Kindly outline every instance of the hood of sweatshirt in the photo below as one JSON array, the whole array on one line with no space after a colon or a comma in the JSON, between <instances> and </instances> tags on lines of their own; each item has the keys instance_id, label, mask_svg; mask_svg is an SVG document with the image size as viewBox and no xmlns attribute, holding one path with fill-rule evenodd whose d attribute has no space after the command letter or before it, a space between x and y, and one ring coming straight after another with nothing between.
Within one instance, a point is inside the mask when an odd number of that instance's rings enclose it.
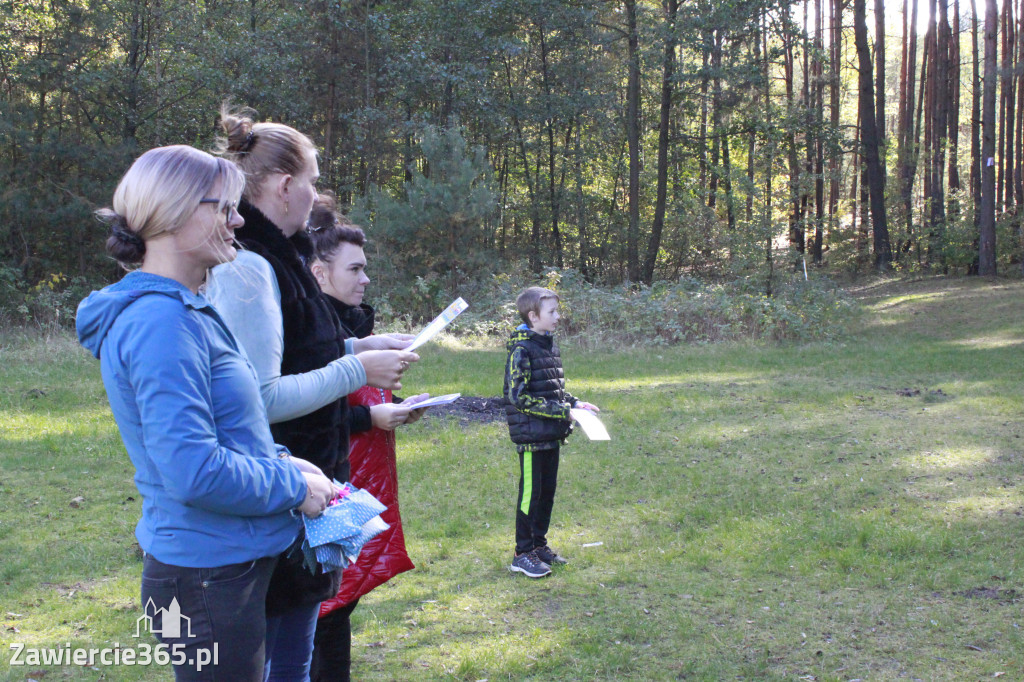
<instances>
[{"instance_id":1,"label":"hood of sweatshirt","mask_svg":"<svg viewBox=\"0 0 1024 682\"><path fill-rule=\"evenodd\" d=\"M98 291L94 291L79 304L76 317L76 330L80 343L96 357L99 358L103 342L111 328L123 311L142 296L154 294L178 298L191 308L200 309L210 305L205 298L193 293L182 284L174 280L154 274L137 271L133 271L117 282Z\"/></svg>"}]
</instances>

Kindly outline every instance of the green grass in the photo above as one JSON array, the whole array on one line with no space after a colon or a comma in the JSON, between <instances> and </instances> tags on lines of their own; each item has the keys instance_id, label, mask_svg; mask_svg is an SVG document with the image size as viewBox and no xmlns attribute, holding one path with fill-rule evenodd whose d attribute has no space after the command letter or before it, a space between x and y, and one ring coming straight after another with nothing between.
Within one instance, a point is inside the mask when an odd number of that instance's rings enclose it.
<instances>
[{"instance_id":1,"label":"green grass","mask_svg":"<svg viewBox=\"0 0 1024 682\"><path fill-rule=\"evenodd\" d=\"M749 679L888 680L1024 679L1024 493L1024 283L1003 281L931 280L880 284L856 292L867 310L856 334L842 343L802 345L733 345L592 352L562 346L570 391L599 405L614 440L592 444L577 433L565 447L550 539L572 562L540 582L509 574L516 466L505 426L428 418L399 432L401 499L409 551L418 567L367 595L354 613L354 675L359 680ZM4 359L0 374L0 676L39 678L46 666L7 668L9 644L92 646L133 644L140 566L131 532L140 510L128 462L108 413L96 362L66 339L39 340L9 333L0 342ZM499 395L504 351L496 345L465 347L448 340L424 348L402 391ZM153 669L67 666L44 679L163 679Z\"/></svg>"}]
</instances>

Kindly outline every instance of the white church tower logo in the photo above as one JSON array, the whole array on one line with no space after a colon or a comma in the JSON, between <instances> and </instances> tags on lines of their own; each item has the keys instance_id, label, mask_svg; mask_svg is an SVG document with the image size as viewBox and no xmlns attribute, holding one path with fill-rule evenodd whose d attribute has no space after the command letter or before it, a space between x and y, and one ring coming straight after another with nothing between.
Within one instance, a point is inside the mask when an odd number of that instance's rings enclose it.
<instances>
[{"instance_id":1,"label":"white church tower logo","mask_svg":"<svg viewBox=\"0 0 1024 682\"><path fill-rule=\"evenodd\" d=\"M143 632L149 632L155 635L160 635L162 639L177 639L182 637L182 620L185 624L185 631L188 638L194 637L191 631L191 619L181 614L180 607L175 597L166 609L156 607L152 598L148 600L144 610L144 614L137 619L136 630L134 637L140 637ZM159 627L154 629L154 621L157 616L162 614Z\"/></svg>"}]
</instances>

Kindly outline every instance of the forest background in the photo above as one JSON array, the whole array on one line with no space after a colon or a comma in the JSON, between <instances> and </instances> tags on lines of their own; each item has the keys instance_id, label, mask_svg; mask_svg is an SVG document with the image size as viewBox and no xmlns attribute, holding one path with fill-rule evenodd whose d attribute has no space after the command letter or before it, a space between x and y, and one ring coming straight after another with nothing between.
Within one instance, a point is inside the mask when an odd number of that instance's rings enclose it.
<instances>
[{"instance_id":1,"label":"forest background","mask_svg":"<svg viewBox=\"0 0 1024 682\"><path fill-rule=\"evenodd\" d=\"M227 100L310 134L320 151L321 187L336 192L355 220L370 229L377 305L416 318L433 314L457 292L472 289L506 301L517 284L537 277L636 294L677 310L689 293L715 285L747 296L714 321L664 322L653 333L666 341L727 336L734 319L755 320L761 336L828 336L778 301L810 300L818 312L840 313L842 301L818 288L807 295L804 273L855 274L888 269L986 275L1019 270L1022 260L1021 207L1024 203L1024 1L903 0L723 1L554 0L2 0L0 18L0 316L69 321L83 292L119 277L119 268L102 253L107 231L90 214L108 202L117 180L135 157L152 146L180 143L212 149L220 104Z\"/></svg>"}]
</instances>

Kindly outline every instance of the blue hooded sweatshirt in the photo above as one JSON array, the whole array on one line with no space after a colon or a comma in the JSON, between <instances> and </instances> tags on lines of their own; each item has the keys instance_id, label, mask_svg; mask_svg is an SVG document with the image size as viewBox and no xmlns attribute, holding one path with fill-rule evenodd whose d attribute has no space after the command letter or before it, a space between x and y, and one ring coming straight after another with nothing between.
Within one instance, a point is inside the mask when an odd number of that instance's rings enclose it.
<instances>
[{"instance_id":1,"label":"blue hooded sweatshirt","mask_svg":"<svg viewBox=\"0 0 1024 682\"><path fill-rule=\"evenodd\" d=\"M174 280L138 271L126 275L121 281L89 295L79 306L76 323L80 343L101 360L101 371L111 409L136 472L134 480L143 499L142 516L135 530L141 548L165 564L196 568L223 566L278 554L295 541L302 522L292 511L302 503L307 492L305 479L295 464L278 457L282 449L273 442L256 374L217 312L205 299Z\"/></svg>"}]
</instances>

